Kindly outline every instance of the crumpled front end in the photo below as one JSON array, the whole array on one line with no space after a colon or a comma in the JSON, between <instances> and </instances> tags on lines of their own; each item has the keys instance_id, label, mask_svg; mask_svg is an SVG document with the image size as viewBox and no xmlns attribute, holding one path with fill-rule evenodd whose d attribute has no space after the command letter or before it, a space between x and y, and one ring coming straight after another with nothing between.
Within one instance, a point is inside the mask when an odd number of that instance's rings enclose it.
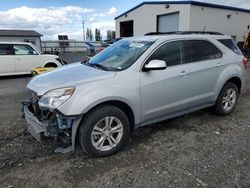
<instances>
[{"instance_id":1,"label":"crumpled front end","mask_svg":"<svg viewBox=\"0 0 250 188\"><path fill-rule=\"evenodd\" d=\"M23 103L23 109L22 107L23 116L26 120L28 124L28 131L34 138L40 142L45 139L50 137L58 141L59 147L54 151L63 153L72 152L74 151L75 143L76 130L72 127L78 127L79 122L80 124L81 117L80 115L76 116L66 116L56 109L52 110L48 109L43 109L39 107L38 102L40 98L34 93L32 93L32 97L24 102Z\"/></svg>"}]
</instances>

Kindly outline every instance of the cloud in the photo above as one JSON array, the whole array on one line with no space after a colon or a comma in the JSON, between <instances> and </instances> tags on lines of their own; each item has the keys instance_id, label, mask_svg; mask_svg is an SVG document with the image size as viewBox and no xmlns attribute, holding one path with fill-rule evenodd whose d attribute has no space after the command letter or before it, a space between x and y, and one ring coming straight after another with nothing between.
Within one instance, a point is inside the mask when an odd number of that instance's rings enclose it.
<instances>
[{"instance_id":1,"label":"cloud","mask_svg":"<svg viewBox=\"0 0 250 188\"><path fill-rule=\"evenodd\" d=\"M81 32L82 23L82 19L89 14L96 11L93 9L85 8L74 6L57 7L41 8L32 8L25 6L20 6L22 7L12 9L5 11L0 11L0 17L5 19L0 19L0 25L1 29L24 29L35 30L39 32L44 35L44 39L56 39L55 36L63 31L70 35L71 33L75 33L79 30Z\"/></svg>"},{"instance_id":2,"label":"cloud","mask_svg":"<svg viewBox=\"0 0 250 188\"><path fill-rule=\"evenodd\" d=\"M94 22L96 19L94 17L90 17L89 20L89 22Z\"/></svg>"},{"instance_id":3,"label":"cloud","mask_svg":"<svg viewBox=\"0 0 250 188\"><path fill-rule=\"evenodd\" d=\"M246 9L250 9L250 3L245 3L247 4L243 4L239 7Z\"/></svg>"},{"instance_id":4,"label":"cloud","mask_svg":"<svg viewBox=\"0 0 250 188\"><path fill-rule=\"evenodd\" d=\"M107 13L108 15L112 15L116 14L118 10L114 7L110 8L110 9Z\"/></svg>"},{"instance_id":5,"label":"cloud","mask_svg":"<svg viewBox=\"0 0 250 188\"><path fill-rule=\"evenodd\" d=\"M198 1L210 3L224 5L232 6L237 7L245 8L247 8L245 9L250 8L249 5L249 0L198 0ZM244 3L246 6L246 7L244 7ZM248 5L248 8L247 6Z\"/></svg>"},{"instance_id":6,"label":"cloud","mask_svg":"<svg viewBox=\"0 0 250 188\"><path fill-rule=\"evenodd\" d=\"M92 16L95 17L103 17L108 15L104 13L103 13L93 13Z\"/></svg>"},{"instance_id":7,"label":"cloud","mask_svg":"<svg viewBox=\"0 0 250 188\"><path fill-rule=\"evenodd\" d=\"M90 28L94 31L95 28L97 28L101 30L101 32L102 36L106 36L106 31L109 30L115 30L115 22L113 21L95 21L97 22L93 22L90 26Z\"/></svg>"}]
</instances>

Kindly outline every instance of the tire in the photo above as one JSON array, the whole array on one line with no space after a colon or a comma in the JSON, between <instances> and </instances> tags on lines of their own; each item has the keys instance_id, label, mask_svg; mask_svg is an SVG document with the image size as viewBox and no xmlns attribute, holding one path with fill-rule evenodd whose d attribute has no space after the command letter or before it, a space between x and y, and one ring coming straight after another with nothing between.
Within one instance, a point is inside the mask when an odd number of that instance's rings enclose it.
<instances>
[{"instance_id":1,"label":"tire","mask_svg":"<svg viewBox=\"0 0 250 188\"><path fill-rule=\"evenodd\" d=\"M220 92L220 93L216 101L214 108L214 112L219 115L227 115L231 113L235 108L238 100L239 92L238 88L234 83L230 82L229 82L225 84Z\"/></svg>"},{"instance_id":2,"label":"tire","mask_svg":"<svg viewBox=\"0 0 250 188\"><path fill-rule=\"evenodd\" d=\"M109 105L101 106L95 109L88 114L84 118L80 125L79 130L79 141L83 151L92 157L106 157L114 154L120 150L128 141L129 137L130 127L128 118L124 112L120 109L116 107ZM113 133L112 131L113 128Z\"/></svg>"}]
</instances>

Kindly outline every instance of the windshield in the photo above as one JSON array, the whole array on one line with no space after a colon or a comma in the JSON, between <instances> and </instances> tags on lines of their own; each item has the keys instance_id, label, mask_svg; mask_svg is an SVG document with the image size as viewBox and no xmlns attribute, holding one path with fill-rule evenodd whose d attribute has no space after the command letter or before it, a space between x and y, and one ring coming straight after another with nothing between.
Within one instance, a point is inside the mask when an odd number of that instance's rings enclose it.
<instances>
[{"instance_id":1,"label":"windshield","mask_svg":"<svg viewBox=\"0 0 250 188\"><path fill-rule=\"evenodd\" d=\"M38 48L36 47L38 46L33 45L32 46L39 54L43 54L41 50Z\"/></svg>"},{"instance_id":2,"label":"windshield","mask_svg":"<svg viewBox=\"0 0 250 188\"><path fill-rule=\"evenodd\" d=\"M129 67L144 53L153 43L152 41L134 41L127 39L116 42L112 45L89 60L88 64L91 66L101 67L105 70L115 71L119 71L127 69Z\"/></svg>"}]
</instances>

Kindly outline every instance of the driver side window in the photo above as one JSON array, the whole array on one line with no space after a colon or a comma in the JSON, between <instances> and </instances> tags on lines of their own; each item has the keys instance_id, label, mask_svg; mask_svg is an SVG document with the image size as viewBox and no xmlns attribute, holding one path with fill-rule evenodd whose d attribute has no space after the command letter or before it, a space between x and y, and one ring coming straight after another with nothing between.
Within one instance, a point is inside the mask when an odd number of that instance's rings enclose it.
<instances>
[{"instance_id":1,"label":"driver side window","mask_svg":"<svg viewBox=\"0 0 250 188\"><path fill-rule=\"evenodd\" d=\"M183 50L183 45L182 41L172 41L174 42L169 42L164 44L157 49L149 58L147 62L151 61L152 60L162 60L166 62L167 66L172 66L182 64Z\"/></svg>"}]
</instances>

